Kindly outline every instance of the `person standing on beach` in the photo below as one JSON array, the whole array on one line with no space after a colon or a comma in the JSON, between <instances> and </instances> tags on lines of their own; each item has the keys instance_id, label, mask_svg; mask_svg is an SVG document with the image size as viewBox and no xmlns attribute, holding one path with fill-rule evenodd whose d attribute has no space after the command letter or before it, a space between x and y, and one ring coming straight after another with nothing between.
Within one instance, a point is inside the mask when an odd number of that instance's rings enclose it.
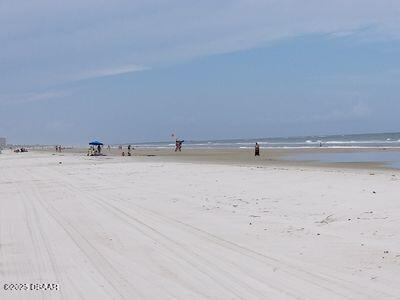
<instances>
[{"instance_id":1,"label":"person standing on beach","mask_svg":"<svg viewBox=\"0 0 400 300\"><path fill-rule=\"evenodd\" d=\"M183 142L185 141L183 140L176 139L175 148L175 152L177 152L177 151L181 152Z\"/></svg>"},{"instance_id":2,"label":"person standing on beach","mask_svg":"<svg viewBox=\"0 0 400 300\"><path fill-rule=\"evenodd\" d=\"M258 143L256 141L255 148L255 156L260 156L260 147Z\"/></svg>"}]
</instances>

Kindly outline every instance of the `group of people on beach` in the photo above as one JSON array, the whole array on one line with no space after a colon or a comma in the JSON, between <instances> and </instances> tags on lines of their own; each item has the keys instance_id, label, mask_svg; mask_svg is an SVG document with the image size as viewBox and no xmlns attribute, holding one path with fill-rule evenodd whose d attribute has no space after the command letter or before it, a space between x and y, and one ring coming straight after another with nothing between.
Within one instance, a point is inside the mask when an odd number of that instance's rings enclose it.
<instances>
[{"instance_id":1,"label":"group of people on beach","mask_svg":"<svg viewBox=\"0 0 400 300\"><path fill-rule=\"evenodd\" d=\"M97 156L101 155L102 149L101 145L97 145L97 147L96 147L92 145L91 145L88 150L87 156Z\"/></svg>"},{"instance_id":2,"label":"group of people on beach","mask_svg":"<svg viewBox=\"0 0 400 300\"><path fill-rule=\"evenodd\" d=\"M127 155L130 156L132 155L131 150L135 150L133 149L135 148L130 145L129 144L127 148L128 152L127 150ZM125 156L125 152L123 150L122 152L122 156ZM122 146L119 146L119 149L122 150Z\"/></svg>"},{"instance_id":3,"label":"group of people on beach","mask_svg":"<svg viewBox=\"0 0 400 300\"><path fill-rule=\"evenodd\" d=\"M88 150L88 156L92 156L101 155L102 148L99 144L96 148L94 146L90 146ZM135 148L130 145L127 146L127 152L121 150L123 150L122 144L117 148L123 152L121 152L122 156L132 156L132 152ZM183 140L176 139L175 143L175 147L174 151L177 152L181 152L182 150L182 145L185 141ZM255 143L254 154L256 156L260 156L260 146L258 142ZM60 152L62 151L62 147L58 144L56 147L56 152ZM108 150L111 151L111 147L107 146Z\"/></svg>"},{"instance_id":4,"label":"group of people on beach","mask_svg":"<svg viewBox=\"0 0 400 300\"><path fill-rule=\"evenodd\" d=\"M181 152L182 148L182 143L183 145L184 140L182 140L176 139L175 144L175 152ZM260 156L260 146L258 142L256 142L255 145L255 156Z\"/></svg>"},{"instance_id":5,"label":"group of people on beach","mask_svg":"<svg viewBox=\"0 0 400 300\"><path fill-rule=\"evenodd\" d=\"M63 148L62 147L61 145L57 145L55 146L56 152L61 153Z\"/></svg>"},{"instance_id":6,"label":"group of people on beach","mask_svg":"<svg viewBox=\"0 0 400 300\"><path fill-rule=\"evenodd\" d=\"M28 149L27 149L23 147L15 149L14 148L14 152L17 153L21 153L28 152Z\"/></svg>"}]
</instances>

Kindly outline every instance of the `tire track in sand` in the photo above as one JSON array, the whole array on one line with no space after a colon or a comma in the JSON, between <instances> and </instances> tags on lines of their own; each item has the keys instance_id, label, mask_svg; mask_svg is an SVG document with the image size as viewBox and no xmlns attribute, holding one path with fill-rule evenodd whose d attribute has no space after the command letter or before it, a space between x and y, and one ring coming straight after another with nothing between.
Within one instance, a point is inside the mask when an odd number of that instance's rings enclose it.
<instances>
[{"instance_id":1,"label":"tire track in sand","mask_svg":"<svg viewBox=\"0 0 400 300\"><path fill-rule=\"evenodd\" d=\"M363 300L371 296L370 295L361 291L356 290L353 286L349 286L349 283L338 282L330 278L323 277L319 274L315 274L291 265L284 264L282 261L264 255L237 245L231 242L226 241L216 237L209 234L205 234L207 240L252 259L255 259L259 262L266 264L271 268L279 267L279 269L288 275L295 278L298 281L302 281L302 286L307 283L317 288L324 289L325 293L328 292L338 297L352 299L355 293L356 295L363 296ZM152 226L150 226L132 215L109 203L112 198L111 196L103 197L97 194L92 194L89 190L81 191L81 192L86 194L86 196L97 202L101 201L106 211L112 209L117 212L122 216L124 216L145 227L172 243L176 246L183 247L185 252L190 253L198 257L200 256L188 248L164 235ZM284 290L278 286L272 288L274 288L294 298L298 298L297 294L302 294L302 291L296 290L289 286L286 286ZM198 236L200 232L203 240L205 232L201 232L199 229L191 228ZM180 222L180 225L184 225L189 229L188 225ZM146 221L148 222L150 216L146 216ZM72 185L71 189L79 189ZM165 221L169 219L162 216ZM211 263L208 261L203 261L207 264ZM272 287L271 282L267 286ZM293 290L292 292L288 292L288 290ZM142 212L145 209L141 208ZM140 209L137 205L136 208Z\"/></svg>"}]
</instances>

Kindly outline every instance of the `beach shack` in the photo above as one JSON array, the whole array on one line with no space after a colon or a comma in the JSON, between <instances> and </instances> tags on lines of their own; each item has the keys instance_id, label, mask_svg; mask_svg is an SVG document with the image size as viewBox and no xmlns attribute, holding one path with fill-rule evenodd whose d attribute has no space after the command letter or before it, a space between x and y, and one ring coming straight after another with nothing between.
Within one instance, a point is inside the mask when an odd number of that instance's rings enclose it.
<instances>
[{"instance_id":1,"label":"beach shack","mask_svg":"<svg viewBox=\"0 0 400 300\"><path fill-rule=\"evenodd\" d=\"M89 156L96 156L103 155L101 151L102 151L103 143L96 140L89 143L88 157Z\"/></svg>"}]
</instances>

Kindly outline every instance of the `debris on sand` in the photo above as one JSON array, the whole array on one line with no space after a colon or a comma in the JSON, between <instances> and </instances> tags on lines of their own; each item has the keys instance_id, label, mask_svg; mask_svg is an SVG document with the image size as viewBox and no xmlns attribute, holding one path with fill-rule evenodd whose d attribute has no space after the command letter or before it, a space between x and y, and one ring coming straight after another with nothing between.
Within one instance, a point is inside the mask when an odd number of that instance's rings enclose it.
<instances>
[{"instance_id":1,"label":"debris on sand","mask_svg":"<svg viewBox=\"0 0 400 300\"><path fill-rule=\"evenodd\" d=\"M327 217L320 221L315 222L317 223L324 224L328 224L333 222L337 219L332 218L333 214L328 216Z\"/></svg>"}]
</instances>

